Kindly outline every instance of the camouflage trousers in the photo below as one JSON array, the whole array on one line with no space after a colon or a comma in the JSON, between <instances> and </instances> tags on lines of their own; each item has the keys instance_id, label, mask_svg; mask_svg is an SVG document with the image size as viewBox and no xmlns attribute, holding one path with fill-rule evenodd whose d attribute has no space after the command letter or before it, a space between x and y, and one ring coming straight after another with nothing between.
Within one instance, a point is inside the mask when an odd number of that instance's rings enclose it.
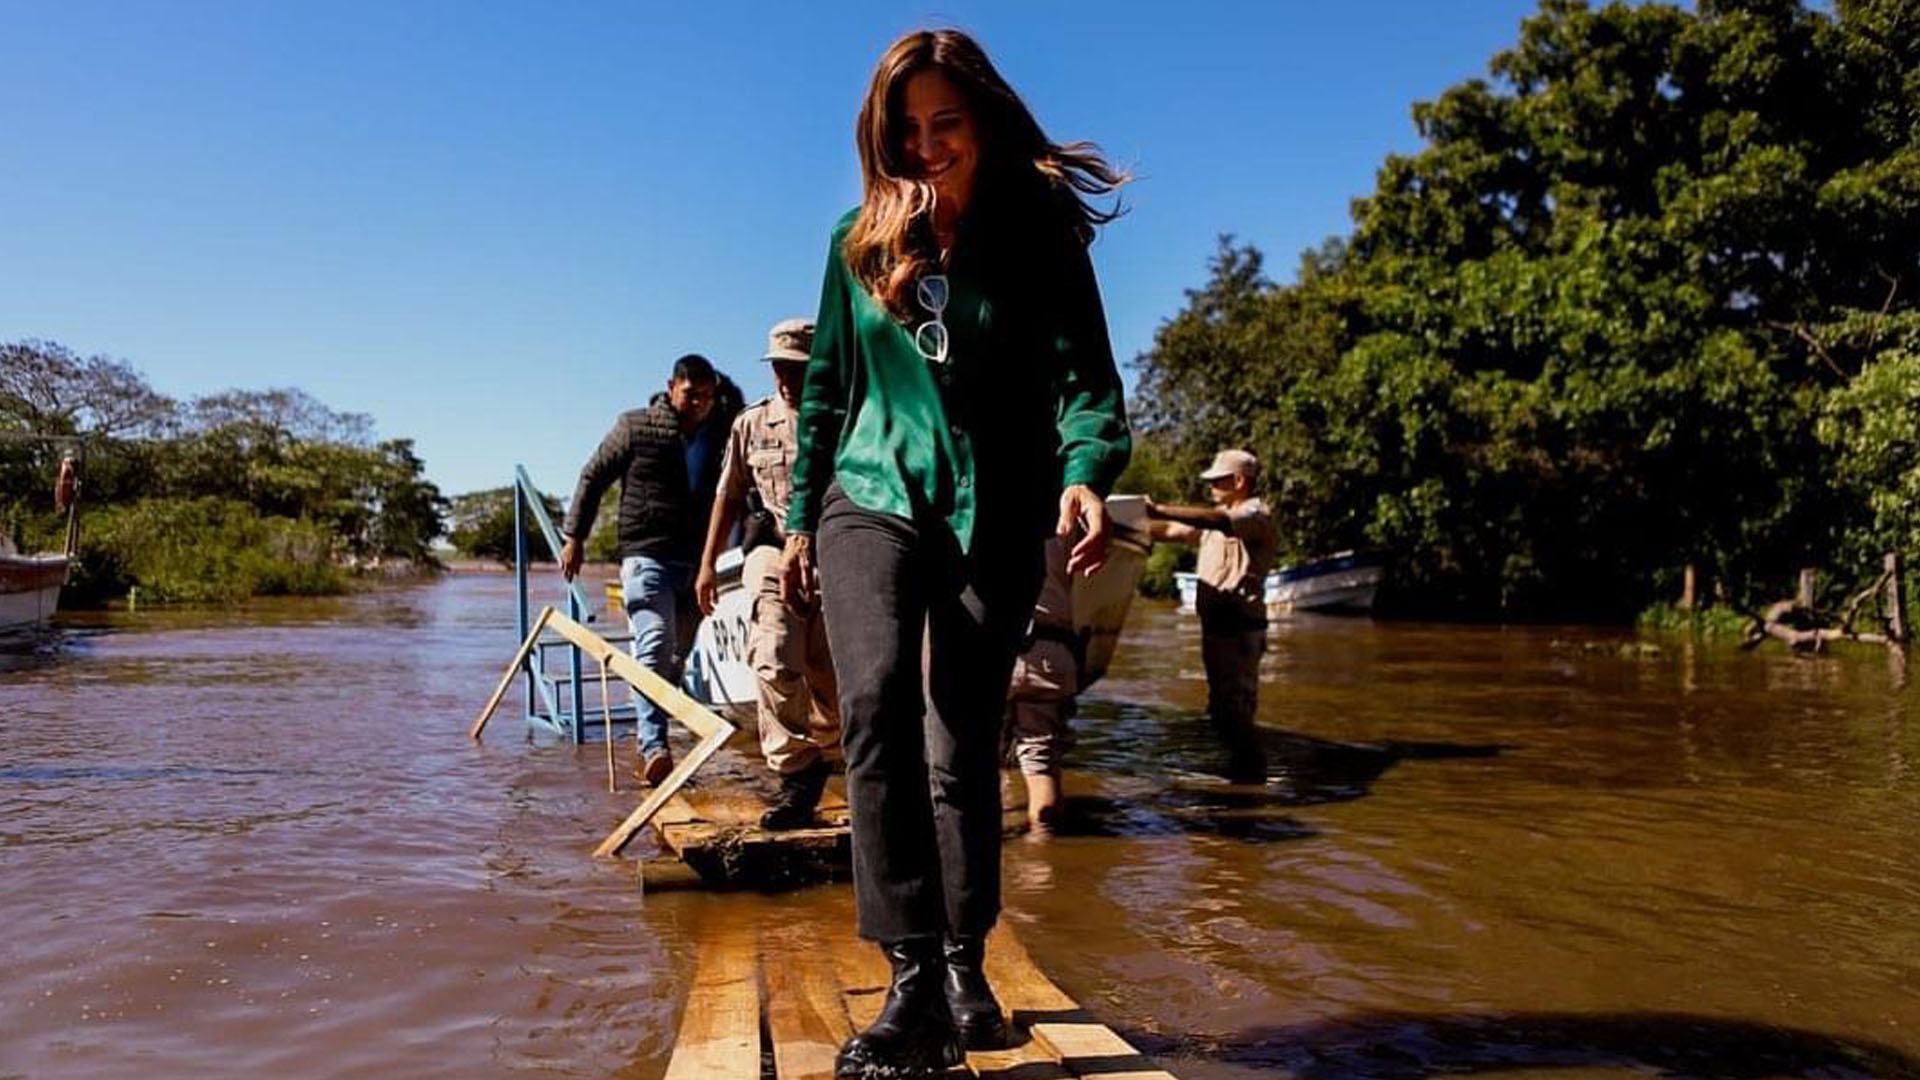
<instances>
[{"instance_id":1,"label":"camouflage trousers","mask_svg":"<svg viewBox=\"0 0 1920 1080\"><path fill-rule=\"evenodd\" d=\"M1018 767L1025 776L1057 774L1075 741L1070 723L1074 714L1079 672L1073 649L1064 642L1042 638L1035 641L1015 662L1002 736L1003 761Z\"/></svg>"},{"instance_id":2,"label":"camouflage trousers","mask_svg":"<svg viewBox=\"0 0 1920 1080\"><path fill-rule=\"evenodd\" d=\"M761 749L770 768L782 775L798 772L839 751L839 724L836 683L827 642L824 618L819 608L805 615L794 615L783 602L780 592L781 549L763 545L750 552L743 568L742 585L754 594L745 657L757 677L757 718Z\"/></svg>"}]
</instances>

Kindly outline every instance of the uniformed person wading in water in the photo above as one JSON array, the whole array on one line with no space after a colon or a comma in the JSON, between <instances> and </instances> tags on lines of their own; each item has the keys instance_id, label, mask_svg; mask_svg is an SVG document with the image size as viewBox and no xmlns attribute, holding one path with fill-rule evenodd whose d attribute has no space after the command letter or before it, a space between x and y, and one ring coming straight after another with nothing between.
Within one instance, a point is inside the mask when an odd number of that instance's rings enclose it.
<instances>
[{"instance_id":1,"label":"uniformed person wading in water","mask_svg":"<svg viewBox=\"0 0 1920 1080\"><path fill-rule=\"evenodd\" d=\"M1196 608L1202 624L1202 655L1208 682L1208 714L1227 750L1229 779L1262 784L1266 778L1265 756L1255 728L1260 660L1266 648L1267 618L1264 600L1265 583L1278 542L1267 506L1253 493L1258 474L1257 458L1243 449L1219 451L1210 467L1200 475L1210 483L1213 507L1163 506L1146 501L1150 536L1157 541L1196 544L1199 551Z\"/></svg>"},{"instance_id":2,"label":"uniformed person wading in water","mask_svg":"<svg viewBox=\"0 0 1920 1080\"><path fill-rule=\"evenodd\" d=\"M810 824L830 770L826 754L838 744L837 693L821 608L816 604L795 610L782 602L780 571L793 463L796 453L795 420L813 337L812 320L791 318L772 327L766 360L772 364L778 392L742 411L731 427L695 585L700 610L711 615L718 597L717 560L737 524L744 522L740 545L746 557L740 582L753 596L746 656L757 678L758 734L767 764L781 777L781 789L760 823L768 829L793 829Z\"/></svg>"}]
</instances>

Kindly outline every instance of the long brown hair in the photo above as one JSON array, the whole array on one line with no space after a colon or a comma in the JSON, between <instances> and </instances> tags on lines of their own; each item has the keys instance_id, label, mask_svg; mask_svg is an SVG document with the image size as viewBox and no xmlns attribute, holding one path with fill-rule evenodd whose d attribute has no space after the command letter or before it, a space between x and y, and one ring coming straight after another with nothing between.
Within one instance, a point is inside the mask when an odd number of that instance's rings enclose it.
<instances>
[{"instance_id":1,"label":"long brown hair","mask_svg":"<svg viewBox=\"0 0 1920 1080\"><path fill-rule=\"evenodd\" d=\"M862 170L863 196L860 215L844 241L844 258L857 280L892 312L905 318L914 281L938 258L931 242L931 222L936 200L933 184L913 176L900 139L904 88L911 75L934 68L946 75L966 98L980 133L983 152L972 202L977 205L985 198L999 204L985 216L1019 218L1064 229L1083 245L1091 241L1094 229L1125 212L1117 201L1111 210L1093 206L1087 198L1111 194L1132 177L1109 163L1092 142L1053 143L975 40L960 30L952 28L911 32L892 43L879 61L857 120L856 139ZM967 231L972 231L977 215L968 213Z\"/></svg>"}]
</instances>

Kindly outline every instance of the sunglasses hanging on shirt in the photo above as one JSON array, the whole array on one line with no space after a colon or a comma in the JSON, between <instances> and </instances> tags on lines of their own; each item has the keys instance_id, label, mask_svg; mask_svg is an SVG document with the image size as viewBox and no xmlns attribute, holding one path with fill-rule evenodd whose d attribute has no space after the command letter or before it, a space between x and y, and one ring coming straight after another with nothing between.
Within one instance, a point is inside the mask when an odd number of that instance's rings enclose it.
<instances>
[{"instance_id":1,"label":"sunglasses hanging on shirt","mask_svg":"<svg viewBox=\"0 0 1920 1080\"><path fill-rule=\"evenodd\" d=\"M921 277L916 284L916 298L919 304L931 314L932 318L920 324L915 330L913 336L916 348L925 360L941 367L948 363L950 346L948 330L943 317L949 298L948 278L943 274L932 274Z\"/></svg>"}]
</instances>

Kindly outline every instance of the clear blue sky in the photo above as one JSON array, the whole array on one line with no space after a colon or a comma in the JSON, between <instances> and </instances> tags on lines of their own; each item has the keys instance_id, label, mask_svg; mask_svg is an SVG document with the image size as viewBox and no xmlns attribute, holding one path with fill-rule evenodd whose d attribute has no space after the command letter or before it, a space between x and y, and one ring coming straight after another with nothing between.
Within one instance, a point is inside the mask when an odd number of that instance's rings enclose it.
<instances>
[{"instance_id":1,"label":"clear blue sky","mask_svg":"<svg viewBox=\"0 0 1920 1080\"><path fill-rule=\"evenodd\" d=\"M1384 154L1418 148L1408 108L1484 68L1534 6L1521 0L1216 3L679 4L196 0L186 3L0 0L0 341L34 337L129 360L162 391L182 398L232 387L300 386L336 409L370 413L380 435L415 437L431 477L450 493L505 483L516 460L560 495L615 414L661 387L674 355L703 351L757 397L771 388L759 357L769 323L814 310L830 223L859 197L851 124L874 60L894 35L923 25L956 24L976 33L1055 139L1092 138L1139 174L1127 215L1094 246L1118 357L1126 364L1201 280L1217 234L1230 231L1264 249L1275 274L1290 275L1297 252L1349 227L1348 200L1368 191Z\"/></svg>"}]
</instances>

